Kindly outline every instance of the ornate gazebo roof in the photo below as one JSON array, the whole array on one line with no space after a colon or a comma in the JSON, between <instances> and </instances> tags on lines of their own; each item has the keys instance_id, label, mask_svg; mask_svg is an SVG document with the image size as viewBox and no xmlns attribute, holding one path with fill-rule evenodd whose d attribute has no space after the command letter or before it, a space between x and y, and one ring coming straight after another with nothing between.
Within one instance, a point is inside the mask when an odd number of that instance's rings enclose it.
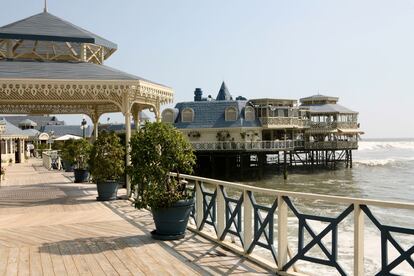
<instances>
[{"instance_id":1,"label":"ornate gazebo roof","mask_svg":"<svg viewBox=\"0 0 414 276\"><path fill-rule=\"evenodd\" d=\"M43 12L7 25L0 28L0 39L20 39L27 40L72 42L81 43L90 43L106 47L111 50L116 50L118 45L97 35L85 30L46 11Z\"/></svg>"},{"instance_id":2,"label":"ornate gazebo roof","mask_svg":"<svg viewBox=\"0 0 414 276\"><path fill-rule=\"evenodd\" d=\"M114 112L122 112L125 118L126 132L126 144L128 145L131 133L131 114L136 122L139 118L138 113L144 109L149 109L155 113L158 121L160 117L160 105L172 102L173 98L173 92L171 88L103 65L104 61L116 50L117 46L112 42L74 25L47 12L46 6L44 12L0 28L0 114L85 114L92 118L94 126L94 135L96 140L98 133L98 119L103 113ZM127 180L128 195L131 191L129 181ZM128 164L130 159L127 150L126 159Z\"/></svg>"},{"instance_id":3,"label":"ornate gazebo roof","mask_svg":"<svg viewBox=\"0 0 414 276\"><path fill-rule=\"evenodd\" d=\"M0 113L17 114L74 114L81 113L89 115L95 122L102 113L112 112L135 113L142 109L150 108L158 114L161 104L170 103L173 99L173 92L171 88L119 70L103 65L104 61L118 48L116 44L49 13L43 12L0 28Z\"/></svg>"}]
</instances>

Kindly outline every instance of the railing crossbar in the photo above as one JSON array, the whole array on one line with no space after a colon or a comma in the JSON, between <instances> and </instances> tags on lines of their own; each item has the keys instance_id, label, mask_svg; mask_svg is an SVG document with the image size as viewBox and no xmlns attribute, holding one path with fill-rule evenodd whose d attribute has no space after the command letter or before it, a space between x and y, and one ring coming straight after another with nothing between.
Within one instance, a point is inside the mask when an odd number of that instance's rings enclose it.
<instances>
[{"instance_id":1,"label":"railing crossbar","mask_svg":"<svg viewBox=\"0 0 414 276\"><path fill-rule=\"evenodd\" d=\"M414 210L414 204L342 197L336 196L328 196L266 189L228 182L180 174L181 178L194 183L196 205L191 214L197 227L194 231L201 233L205 224L213 226L215 231L214 240L241 254L268 266L270 261L263 262L253 254L254 248L261 248L270 251L273 261L270 266L282 275L291 275L292 269L296 272L296 266L300 260L335 268L340 275L348 275L338 261L338 241L339 227L349 215L353 214L354 257L353 266L354 275L364 276L364 217L368 218L381 233L381 266L377 275L394 275L391 271L404 261L414 269L414 246L403 248L392 235L399 234L414 235L414 229L382 224L371 211L370 207L395 208ZM301 199L307 202L311 199L333 203L345 207L336 217L309 214L311 210L304 213L295 206L296 202ZM289 231L288 218L291 214L298 219L298 231L297 250L294 255L288 246ZM272 204L263 205L256 202L255 195L268 196L267 200L272 200ZM232 245L225 241L226 235L231 235L232 241L234 236L239 237L240 242ZM391 245L399 255L390 260L388 251ZM314 229L311 221L327 223L324 227ZM320 248L322 255L314 255L313 248ZM324 244L324 237L330 238L330 243ZM305 240L305 232L309 235L310 241ZM277 245L274 239L277 230ZM227 195L227 191L231 191L231 196Z\"/></svg>"}]
</instances>

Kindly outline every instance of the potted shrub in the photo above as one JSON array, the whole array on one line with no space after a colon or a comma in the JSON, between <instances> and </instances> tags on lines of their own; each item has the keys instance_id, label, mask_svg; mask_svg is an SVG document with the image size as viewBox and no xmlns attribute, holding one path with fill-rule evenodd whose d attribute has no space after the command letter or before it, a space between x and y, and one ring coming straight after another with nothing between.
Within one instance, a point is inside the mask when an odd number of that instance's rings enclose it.
<instances>
[{"instance_id":1,"label":"potted shrub","mask_svg":"<svg viewBox=\"0 0 414 276\"><path fill-rule=\"evenodd\" d=\"M62 145L60 156L61 154L63 168L64 168L66 172L73 172L73 167L75 162L74 155L75 151L74 146L74 139L71 139L64 141L63 146Z\"/></svg>"},{"instance_id":2,"label":"potted shrub","mask_svg":"<svg viewBox=\"0 0 414 276\"><path fill-rule=\"evenodd\" d=\"M89 177L88 167L88 163L90 151L91 149L91 145L87 140L83 139L78 139L80 140L74 140L73 143L73 149L74 167L74 171L75 183L78 183L87 182Z\"/></svg>"},{"instance_id":3,"label":"potted shrub","mask_svg":"<svg viewBox=\"0 0 414 276\"><path fill-rule=\"evenodd\" d=\"M195 157L192 147L182 134L182 133L168 124L146 122L142 129L134 134L131 139L131 166L128 172L131 177L132 188L136 188L134 202L136 208L150 208L152 213L156 228L152 233L153 237L157 239L178 239L184 237L185 230L187 225L191 209L193 208L194 200L192 196L187 192L185 183L179 181L179 177L170 177L170 172L191 174L195 163Z\"/></svg>"},{"instance_id":4,"label":"potted shrub","mask_svg":"<svg viewBox=\"0 0 414 276\"><path fill-rule=\"evenodd\" d=\"M98 195L97 200L101 201L114 200L117 198L117 194L119 179L124 175L125 165L124 156L125 158L124 148L121 143L119 137L114 132L110 133L103 131L94 143L90 154L89 165L89 169L93 179L97 185Z\"/></svg>"}]
</instances>

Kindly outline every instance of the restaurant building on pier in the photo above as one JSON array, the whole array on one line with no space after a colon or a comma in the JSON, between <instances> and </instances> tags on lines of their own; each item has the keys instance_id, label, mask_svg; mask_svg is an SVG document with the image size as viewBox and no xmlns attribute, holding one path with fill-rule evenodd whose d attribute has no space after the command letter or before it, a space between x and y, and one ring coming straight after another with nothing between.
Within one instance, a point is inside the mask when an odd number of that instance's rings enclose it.
<instances>
[{"instance_id":1,"label":"restaurant building on pier","mask_svg":"<svg viewBox=\"0 0 414 276\"><path fill-rule=\"evenodd\" d=\"M175 107L162 110L162 121L172 124L183 132L195 149L198 159L198 174L216 177L228 177L232 175L242 176L246 171L252 170L261 175L265 167L275 167L286 173L289 167L298 166L312 166L336 168L338 163L343 163L347 166L352 167L352 150L358 149L358 139L363 132L359 129L358 113L338 104L339 98L321 95L315 95L298 100L273 98L247 99L241 96L233 98L224 81L216 97L204 97L201 89L197 88L194 93L194 101L177 103Z\"/></svg>"}]
</instances>

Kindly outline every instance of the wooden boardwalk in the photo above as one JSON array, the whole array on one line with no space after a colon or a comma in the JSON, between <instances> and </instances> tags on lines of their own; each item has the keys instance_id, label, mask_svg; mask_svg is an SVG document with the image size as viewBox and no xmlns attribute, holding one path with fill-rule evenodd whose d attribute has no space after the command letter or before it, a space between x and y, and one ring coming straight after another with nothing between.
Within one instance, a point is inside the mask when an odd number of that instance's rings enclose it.
<instances>
[{"instance_id":1,"label":"wooden boardwalk","mask_svg":"<svg viewBox=\"0 0 414 276\"><path fill-rule=\"evenodd\" d=\"M152 240L149 233L153 228L152 216L146 211L136 211L129 201L122 200L106 203L96 202L96 185L88 184L73 184L70 173L52 172L45 170L39 160L7 167L7 180L3 181L0 190L0 275L173 275L230 275L271 274L253 263L222 248L195 234L188 232L185 239L179 241L165 242Z\"/></svg>"}]
</instances>

